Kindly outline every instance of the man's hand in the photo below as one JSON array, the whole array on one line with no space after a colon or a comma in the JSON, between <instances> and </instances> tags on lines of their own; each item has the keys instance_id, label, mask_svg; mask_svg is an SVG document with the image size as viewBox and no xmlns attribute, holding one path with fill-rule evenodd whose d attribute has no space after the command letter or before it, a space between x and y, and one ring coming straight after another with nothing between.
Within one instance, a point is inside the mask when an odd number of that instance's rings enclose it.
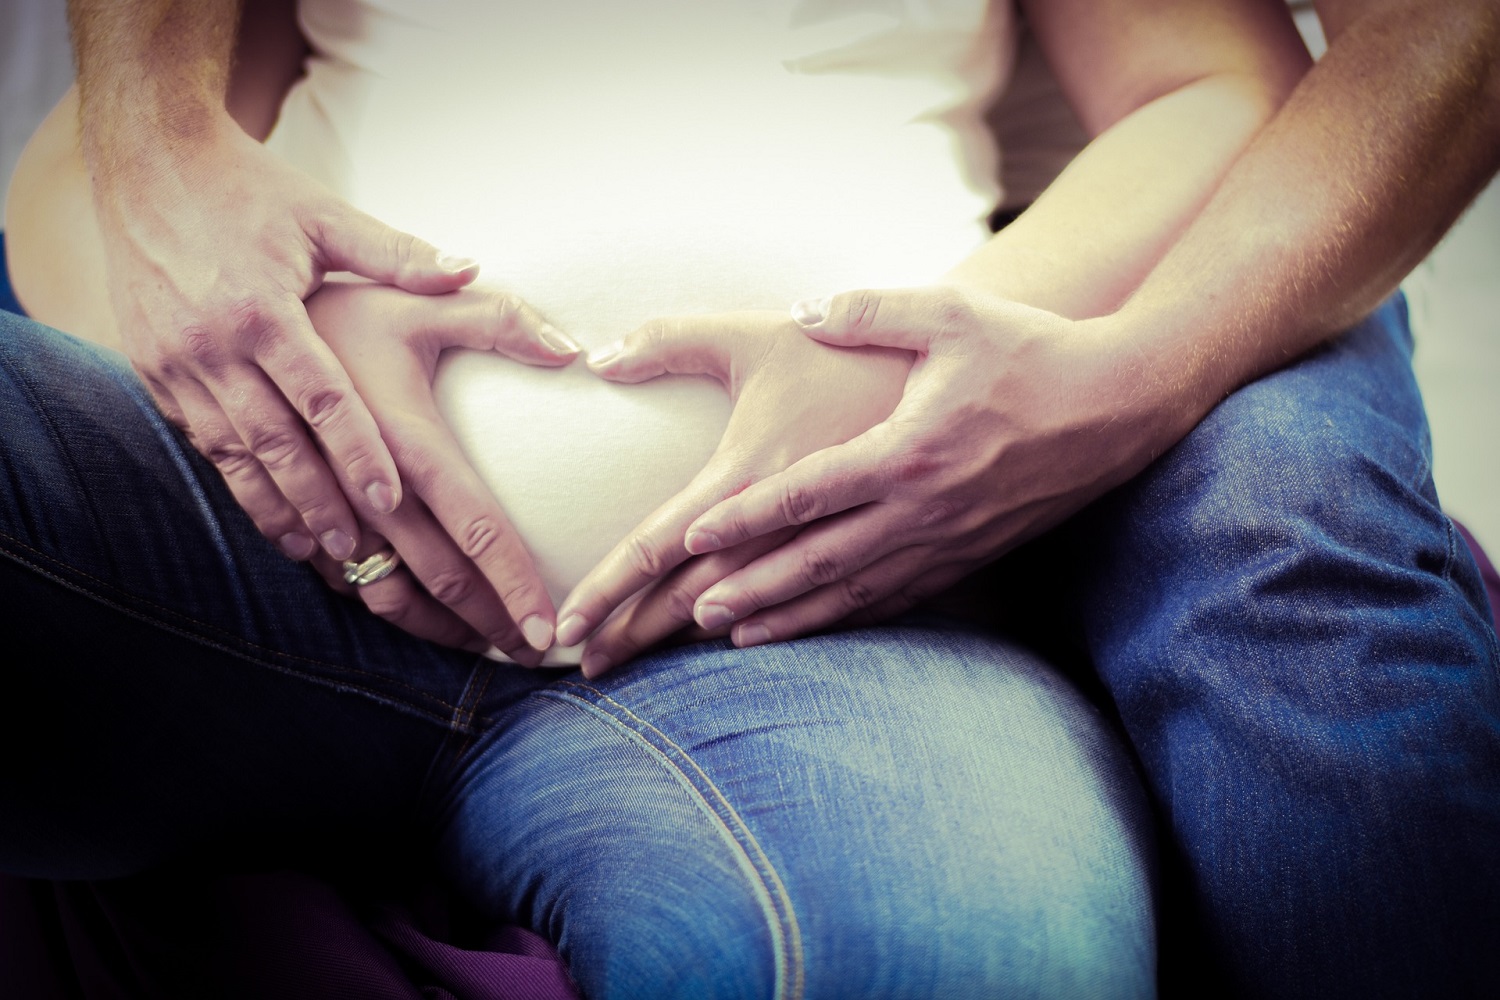
<instances>
[{"instance_id":1,"label":"man's hand","mask_svg":"<svg viewBox=\"0 0 1500 1000\"><path fill-rule=\"evenodd\" d=\"M314 332L302 303L331 271L348 271L418 293L449 292L469 282L478 271L472 262L442 260L433 248L361 214L276 158L225 118L180 148L95 180L95 197L106 247L110 292L124 349L163 410L222 471L234 494L261 530L293 558L307 558L321 545L333 558L349 558L358 539L356 515L388 513L401 502L401 480L368 410L335 357Z\"/></svg>"},{"instance_id":2,"label":"man's hand","mask_svg":"<svg viewBox=\"0 0 1500 1000\"><path fill-rule=\"evenodd\" d=\"M448 347L495 351L528 365L561 366L575 359L579 348L526 305L506 293L471 288L446 296L416 296L385 286L330 282L307 302L315 326L369 404L375 422L412 494L394 513L369 513L361 556L376 552L387 538L403 558L403 568L381 580L358 588L358 596L374 611L414 635L452 646L497 647L519 662L534 665L552 642L554 607L525 547L489 490L469 464L433 402L432 384L439 355ZM336 563L322 557L315 563L342 590Z\"/></svg>"},{"instance_id":3,"label":"man's hand","mask_svg":"<svg viewBox=\"0 0 1500 1000\"><path fill-rule=\"evenodd\" d=\"M163 410L219 468L256 525L294 558L307 558L321 545L336 559L350 556L358 543L357 517L396 509L402 489L388 450L344 371L310 327L302 302L330 271L344 270L420 293L450 292L474 279L473 262L441 259L433 248L357 212L308 178L272 156L228 115L226 97L240 5L236 0L205 0L190 5L161 0L70 0L69 11L78 64L80 146L91 180L112 304L121 344ZM248 66L248 77L270 67Z\"/></svg>"},{"instance_id":4,"label":"man's hand","mask_svg":"<svg viewBox=\"0 0 1500 1000\"><path fill-rule=\"evenodd\" d=\"M557 637L560 644L573 645L604 623L585 649L582 664L585 675L596 676L693 623L695 602L704 589L793 535L792 531L775 534L690 562L681 542L687 525L716 502L824 447L849 440L888 416L898 400L912 360L905 351L875 349L851 351L825 346L804 337L784 314L768 312L685 317L656 321L629 335L617 349L598 352L589 359L591 368L610 381L635 383L669 373L711 375L727 386L736 405L717 450L700 474L610 552L563 603ZM721 633L730 623L712 612L698 615L701 626ZM634 601L610 615L640 590Z\"/></svg>"},{"instance_id":5,"label":"man's hand","mask_svg":"<svg viewBox=\"0 0 1500 1000\"><path fill-rule=\"evenodd\" d=\"M694 555L731 551L800 528L798 535L698 594L693 614L701 626L734 621L733 640L742 646L792 638L850 619L864 621L887 619L955 584L963 576L1060 521L1146 465L1163 434L1154 378L1109 339L1107 320L1075 322L1029 307L952 286L852 293L800 306L796 314L808 337L843 348L875 345L918 353L902 398L890 417L844 444L821 450L723 500L684 528L684 552ZM626 542L626 551L650 551L637 562L670 560L638 536Z\"/></svg>"}]
</instances>

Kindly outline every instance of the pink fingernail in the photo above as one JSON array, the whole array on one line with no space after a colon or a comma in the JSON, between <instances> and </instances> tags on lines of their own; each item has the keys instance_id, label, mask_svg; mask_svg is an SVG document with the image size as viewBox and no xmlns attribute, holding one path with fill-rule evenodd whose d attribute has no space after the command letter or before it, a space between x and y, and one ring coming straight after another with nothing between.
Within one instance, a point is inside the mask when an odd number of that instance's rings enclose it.
<instances>
[{"instance_id":1,"label":"pink fingernail","mask_svg":"<svg viewBox=\"0 0 1500 1000\"><path fill-rule=\"evenodd\" d=\"M686 535L685 546L687 552L694 555L717 551L723 547L723 543L720 537L713 532L705 530L693 530Z\"/></svg>"},{"instance_id":2,"label":"pink fingernail","mask_svg":"<svg viewBox=\"0 0 1500 1000\"><path fill-rule=\"evenodd\" d=\"M581 347L569 337L556 328L548 324L539 330L539 336L551 349L559 353L576 354L581 351Z\"/></svg>"},{"instance_id":3,"label":"pink fingernail","mask_svg":"<svg viewBox=\"0 0 1500 1000\"><path fill-rule=\"evenodd\" d=\"M623 342L618 341L591 352L587 357L587 364L592 368L598 368L613 362L625 352Z\"/></svg>"},{"instance_id":4,"label":"pink fingernail","mask_svg":"<svg viewBox=\"0 0 1500 1000\"><path fill-rule=\"evenodd\" d=\"M793 305L791 309L791 315L795 322L804 327L817 325L823 322L826 318L831 306L831 296L815 300L803 300Z\"/></svg>"},{"instance_id":5,"label":"pink fingernail","mask_svg":"<svg viewBox=\"0 0 1500 1000\"><path fill-rule=\"evenodd\" d=\"M532 648L540 652L545 652L551 646L553 639L553 627L542 616L534 614L524 619L521 623L521 631L527 642Z\"/></svg>"},{"instance_id":6,"label":"pink fingernail","mask_svg":"<svg viewBox=\"0 0 1500 1000\"><path fill-rule=\"evenodd\" d=\"M301 561L310 558L317 550L317 542L308 535L297 532L292 532L284 535L278 540L278 545L286 556L294 560Z\"/></svg>"},{"instance_id":7,"label":"pink fingernail","mask_svg":"<svg viewBox=\"0 0 1500 1000\"><path fill-rule=\"evenodd\" d=\"M443 253L437 257L437 263L439 267L451 273L457 274L477 266L477 260L466 256Z\"/></svg>"},{"instance_id":8,"label":"pink fingernail","mask_svg":"<svg viewBox=\"0 0 1500 1000\"><path fill-rule=\"evenodd\" d=\"M772 638L770 630L761 623L751 623L735 628L732 638L735 645L742 648L760 645L770 642Z\"/></svg>"},{"instance_id":9,"label":"pink fingernail","mask_svg":"<svg viewBox=\"0 0 1500 1000\"><path fill-rule=\"evenodd\" d=\"M719 628L732 622L736 616L730 608L719 604L705 604L698 607L695 613L695 619L702 628L710 630Z\"/></svg>"},{"instance_id":10,"label":"pink fingernail","mask_svg":"<svg viewBox=\"0 0 1500 1000\"><path fill-rule=\"evenodd\" d=\"M383 514L388 514L396 510L396 496L391 486L383 482L376 481L368 485L365 490L366 495L375 510Z\"/></svg>"},{"instance_id":11,"label":"pink fingernail","mask_svg":"<svg viewBox=\"0 0 1500 1000\"><path fill-rule=\"evenodd\" d=\"M580 615L574 612L561 621L556 630L556 643L561 646L573 646L580 642L588 635L588 622Z\"/></svg>"},{"instance_id":12,"label":"pink fingernail","mask_svg":"<svg viewBox=\"0 0 1500 1000\"><path fill-rule=\"evenodd\" d=\"M354 539L348 534L339 529L332 529L320 535L323 546L333 558L340 560L347 560L353 556L355 549Z\"/></svg>"}]
</instances>

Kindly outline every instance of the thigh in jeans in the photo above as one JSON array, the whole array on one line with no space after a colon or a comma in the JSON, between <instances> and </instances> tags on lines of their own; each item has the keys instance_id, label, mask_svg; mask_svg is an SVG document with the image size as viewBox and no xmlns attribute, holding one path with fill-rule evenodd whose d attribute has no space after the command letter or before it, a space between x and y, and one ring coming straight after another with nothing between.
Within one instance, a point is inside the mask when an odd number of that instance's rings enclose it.
<instances>
[{"instance_id":1,"label":"thigh in jeans","mask_svg":"<svg viewBox=\"0 0 1500 1000\"><path fill-rule=\"evenodd\" d=\"M0 671L0 870L49 877L104 877L122 874L233 838L243 843L309 843L402 830L437 747L469 726L468 686L476 658L414 641L328 589L310 569L283 559L240 512L216 473L162 420L122 358L9 314L0 316L0 612L5 653ZM534 682L516 672L516 698Z\"/></svg>"},{"instance_id":2,"label":"thigh in jeans","mask_svg":"<svg viewBox=\"0 0 1500 1000\"><path fill-rule=\"evenodd\" d=\"M1214 959L1225 984L1253 996L1493 995L1500 986L1500 849L1500 682L1495 641L1474 562L1436 502L1425 419L1410 367L1410 337L1399 297L1316 353L1233 394L1180 445L1080 521L1085 586L1080 606L1092 652L1167 819L1194 902L1186 921L1205 933L1197 957Z\"/></svg>"},{"instance_id":3,"label":"thigh in jeans","mask_svg":"<svg viewBox=\"0 0 1500 1000\"><path fill-rule=\"evenodd\" d=\"M592 682L571 674L501 711L433 786L431 808L446 873L493 915L525 923L553 939L588 997L1147 996L1155 985L1149 826L1137 780L1118 740L1096 711L1048 667L1015 647L953 627L906 626L858 631L745 650L714 642L653 654Z\"/></svg>"}]
</instances>

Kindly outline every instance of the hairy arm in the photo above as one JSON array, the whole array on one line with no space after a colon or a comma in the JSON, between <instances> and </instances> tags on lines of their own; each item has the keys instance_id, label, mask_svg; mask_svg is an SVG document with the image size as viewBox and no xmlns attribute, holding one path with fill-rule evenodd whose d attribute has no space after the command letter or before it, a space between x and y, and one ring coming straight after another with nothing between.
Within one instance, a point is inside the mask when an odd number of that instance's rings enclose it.
<instances>
[{"instance_id":1,"label":"hairy arm","mask_svg":"<svg viewBox=\"0 0 1500 1000\"><path fill-rule=\"evenodd\" d=\"M1137 342L1154 360L1158 398L1176 401L1180 419L1168 436L1185 434L1222 396L1258 375L1281 366L1369 312L1421 260L1500 166L1500 8L1485 0L1331 0L1317 5L1330 43L1327 54L1296 88L1284 108L1239 158L1217 193L1114 320L1118 336Z\"/></svg>"}]
</instances>

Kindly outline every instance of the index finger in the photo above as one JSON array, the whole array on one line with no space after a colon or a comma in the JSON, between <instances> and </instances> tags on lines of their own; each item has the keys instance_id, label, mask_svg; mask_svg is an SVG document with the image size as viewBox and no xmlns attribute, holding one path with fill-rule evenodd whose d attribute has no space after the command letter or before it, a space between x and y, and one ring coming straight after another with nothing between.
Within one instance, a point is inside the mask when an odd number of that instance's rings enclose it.
<instances>
[{"instance_id":1,"label":"index finger","mask_svg":"<svg viewBox=\"0 0 1500 1000\"><path fill-rule=\"evenodd\" d=\"M689 557L682 541L687 524L729 491L728 479L720 464L712 459L684 490L661 506L609 552L582 580L563 603L557 633L558 644L570 646L580 642L634 593L664 576Z\"/></svg>"}]
</instances>

